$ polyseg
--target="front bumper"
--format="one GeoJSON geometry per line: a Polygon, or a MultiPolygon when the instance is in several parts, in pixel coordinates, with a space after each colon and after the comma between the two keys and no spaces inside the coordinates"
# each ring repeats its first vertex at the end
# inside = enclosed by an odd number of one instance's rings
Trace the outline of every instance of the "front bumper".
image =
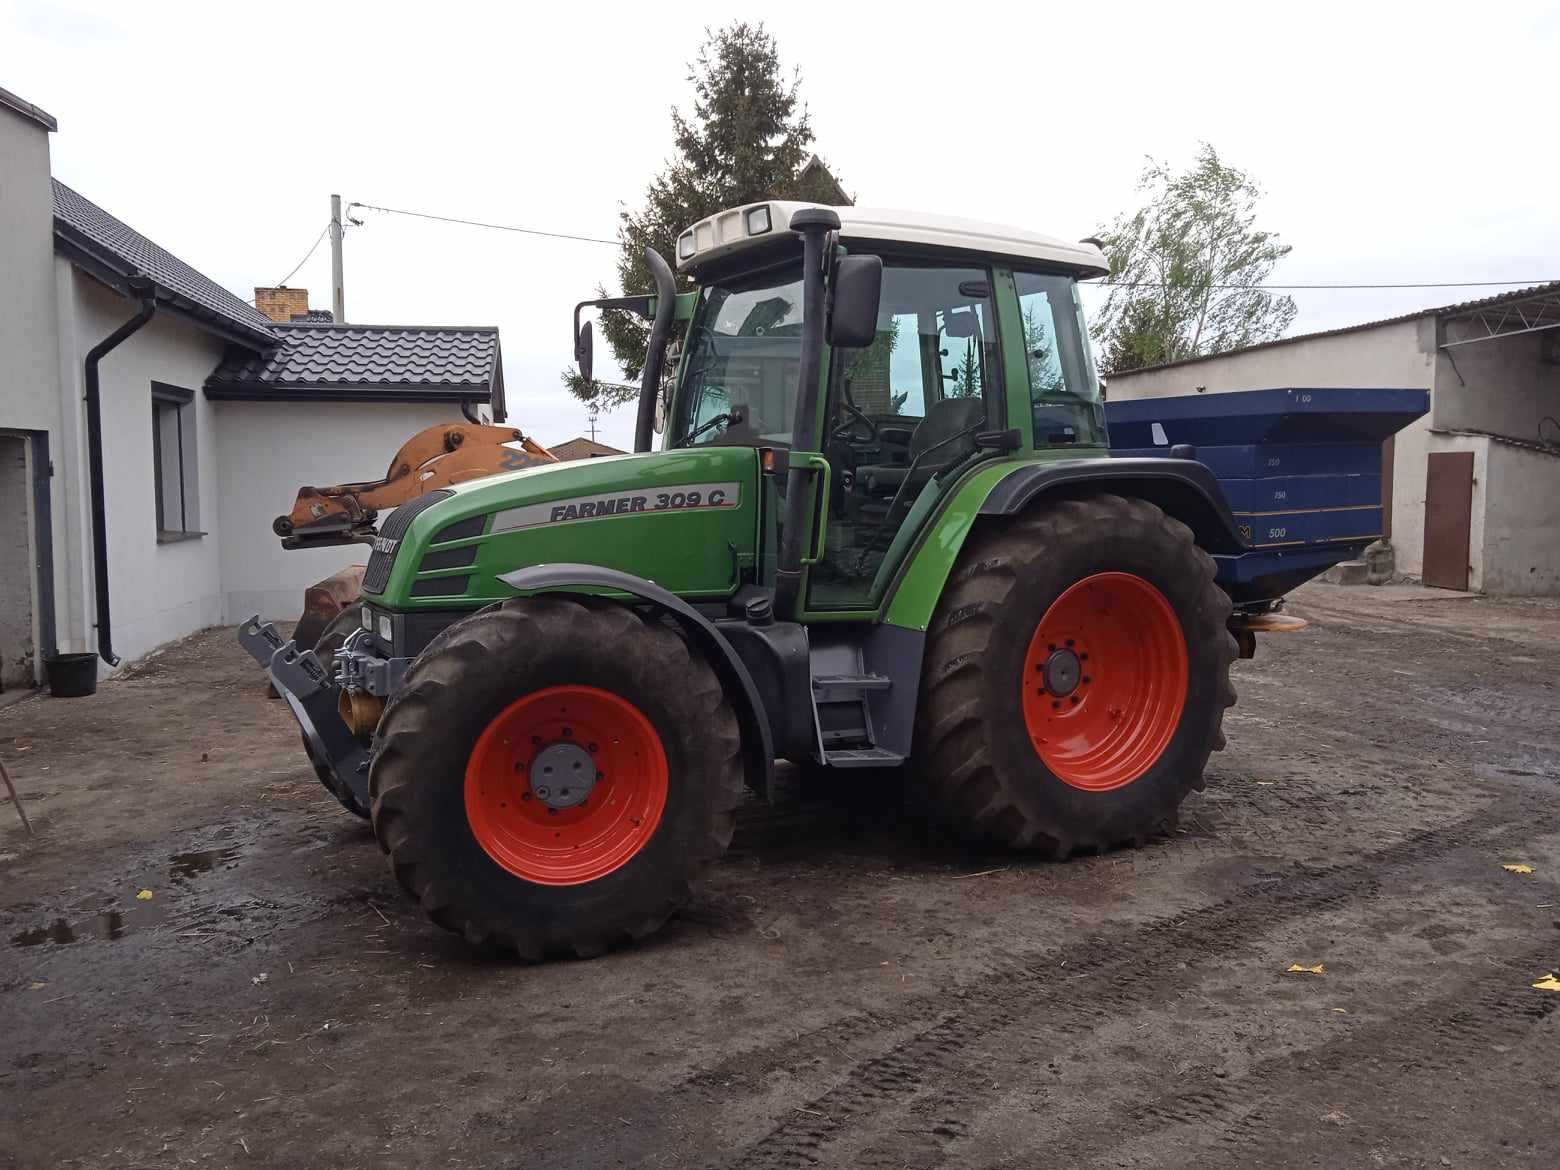
{"type": "Polygon", "coordinates": [[[337,711],[341,690],[328,669],[311,650],[299,650],[293,641],[285,641],[273,625],[256,615],[238,627],[239,643],[267,670],[278,694],[286,701],[300,727],[307,752],[322,783],[347,806],[365,816],[369,811],[368,772],[373,754],[350,733],[337,711]]]}

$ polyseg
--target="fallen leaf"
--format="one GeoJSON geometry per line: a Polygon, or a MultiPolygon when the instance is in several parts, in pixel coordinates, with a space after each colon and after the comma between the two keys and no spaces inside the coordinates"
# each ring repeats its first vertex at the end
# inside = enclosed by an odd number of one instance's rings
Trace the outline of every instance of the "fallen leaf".
{"type": "Polygon", "coordinates": [[[268,973],[264,972],[261,972],[251,978],[252,984],[259,985],[265,983],[268,979],[268,973]]]}
{"type": "Polygon", "coordinates": [[[1532,987],[1536,989],[1549,991],[1560,992],[1560,980],[1555,973],[1551,972],[1544,978],[1534,983],[1532,987]]]}
{"type": "Polygon", "coordinates": [[[144,901],[153,899],[154,895],[153,891],[150,889],[141,889],[136,896],[137,900],[141,900],[144,901]]]}
{"type": "Polygon", "coordinates": [[[1336,1007],[1331,1009],[1332,1012],[1340,1014],[1348,1014],[1347,1009],[1336,1007]]]}
{"type": "Polygon", "coordinates": [[[30,990],[36,990],[46,988],[48,985],[46,981],[32,981],[30,984],[30,990]]]}
{"type": "Polygon", "coordinates": [[[1320,976],[1325,973],[1324,965],[1319,963],[1313,966],[1305,966],[1295,963],[1286,968],[1286,973],[1306,973],[1320,976]]]}
{"type": "Polygon", "coordinates": [[[1534,870],[1532,866],[1524,863],[1506,863],[1502,865],[1503,870],[1516,874],[1523,875],[1533,874],[1534,870]]]}

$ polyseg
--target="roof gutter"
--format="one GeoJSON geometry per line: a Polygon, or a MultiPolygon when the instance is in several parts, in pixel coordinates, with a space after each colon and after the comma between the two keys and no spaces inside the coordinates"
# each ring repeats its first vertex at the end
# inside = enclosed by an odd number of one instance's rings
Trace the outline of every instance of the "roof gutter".
{"type": "Polygon", "coordinates": [[[141,307],[136,314],[89,350],[84,361],[84,372],[94,569],[98,654],[107,665],[114,668],[122,660],[113,653],[110,611],[109,572],[100,397],[99,364],[101,359],[145,325],[156,312],[155,287],[150,279],[136,274],[127,280],[129,291],[140,299],[141,307]]]}

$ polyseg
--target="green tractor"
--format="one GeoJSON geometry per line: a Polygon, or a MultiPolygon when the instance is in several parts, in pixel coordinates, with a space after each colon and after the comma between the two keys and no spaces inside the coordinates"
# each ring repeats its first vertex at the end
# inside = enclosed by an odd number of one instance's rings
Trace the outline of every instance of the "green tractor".
{"type": "Polygon", "coordinates": [[[1099,247],[966,220],[768,201],[719,213],[680,235],[676,263],[694,290],[678,293],[669,264],[649,252],[657,294],[582,303],[575,311],[575,357],[591,376],[590,307],[638,313],[651,322],[633,455],[530,468],[425,494],[393,511],[376,538],[363,585],[362,628],[325,664],[254,619],[240,633],[296,713],[317,772],[348,808],[368,816],[400,882],[443,927],[522,956],[592,955],[655,931],[688,899],[691,879],[727,847],[744,787],[770,798],[777,759],[853,782],[853,770],[905,765],[948,830],[1055,857],[1145,841],[1170,825],[1222,741],[1222,712],[1231,704],[1232,608],[1209,555],[1244,548],[1214,475],[1194,458],[1111,458],[1077,283],[1108,271],[1099,247]],[[663,371],[676,322],[686,323],[675,375],[663,400],[663,371]]]}

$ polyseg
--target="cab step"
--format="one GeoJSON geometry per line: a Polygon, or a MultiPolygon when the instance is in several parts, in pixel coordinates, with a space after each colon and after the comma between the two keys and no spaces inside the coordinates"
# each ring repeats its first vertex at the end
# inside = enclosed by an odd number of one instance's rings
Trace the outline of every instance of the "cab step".
{"type": "Polygon", "coordinates": [[[874,747],[826,750],[824,756],[826,764],[831,767],[850,768],[885,767],[898,766],[904,762],[905,757],[889,750],[874,747]]]}

